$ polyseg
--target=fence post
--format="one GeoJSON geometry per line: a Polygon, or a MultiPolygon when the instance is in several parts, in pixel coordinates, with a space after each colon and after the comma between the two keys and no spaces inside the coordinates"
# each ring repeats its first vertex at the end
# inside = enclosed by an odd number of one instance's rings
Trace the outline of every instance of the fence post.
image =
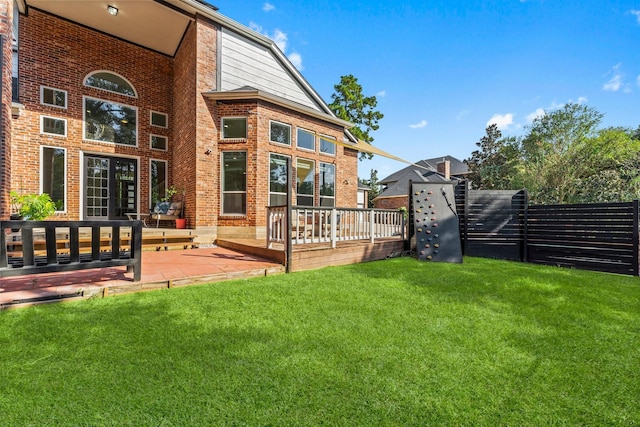
{"type": "Polygon", "coordinates": [[[633,249],[634,253],[633,260],[633,270],[634,276],[640,275],[640,263],[638,257],[640,244],[639,239],[640,235],[639,228],[639,203],[638,199],[633,201],[633,249]]]}
{"type": "Polygon", "coordinates": [[[375,211],[372,209],[370,212],[370,242],[372,245],[375,241],[375,211]]]}
{"type": "Polygon", "coordinates": [[[337,233],[336,234],[337,228],[337,211],[334,207],[331,211],[331,217],[330,222],[331,220],[330,232],[331,246],[332,248],[336,248],[337,233]]]}
{"type": "Polygon", "coordinates": [[[528,216],[529,208],[528,193],[527,189],[524,189],[524,195],[523,218],[523,237],[522,242],[523,240],[522,261],[524,262],[528,262],[528,226],[529,220],[528,216]]]}

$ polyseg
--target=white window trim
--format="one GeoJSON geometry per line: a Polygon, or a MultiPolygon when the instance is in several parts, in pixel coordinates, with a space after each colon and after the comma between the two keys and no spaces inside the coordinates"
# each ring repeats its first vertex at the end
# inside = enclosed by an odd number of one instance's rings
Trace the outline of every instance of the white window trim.
{"type": "Polygon", "coordinates": [[[40,115],[40,134],[42,135],[55,136],[53,137],[66,138],[67,136],[67,128],[68,126],[67,119],[57,117],[48,115],[40,115]],[[51,133],[47,132],[44,131],[44,119],[46,118],[56,120],[58,120],[64,122],[64,134],[51,133]]]}
{"type": "Polygon", "coordinates": [[[308,162],[311,162],[312,166],[313,179],[312,194],[302,194],[303,197],[312,197],[312,205],[302,205],[305,206],[316,206],[316,202],[315,198],[316,192],[316,168],[317,164],[316,160],[304,158],[305,157],[297,157],[296,159],[295,174],[296,172],[295,193],[296,205],[298,205],[297,200],[300,195],[298,192],[298,184],[297,180],[298,174],[297,175],[298,166],[298,162],[301,160],[308,162]]]}
{"type": "Polygon", "coordinates": [[[44,150],[45,148],[54,149],[60,149],[64,151],[64,203],[65,209],[62,211],[57,211],[55,212],[63,214],[67,212],[68,205],[67,196],[68,183],[67,178],[68,174],[67,171],[67,167],[68,153],[66,148],[46,145],[40,145],[40,155],[39,174],[40,178],[39,187],[39,194],[43,193],[44,186],[42,169],[44,150]]]}
{"type": "Polygon", "coordinates": [[[149,139],[149,145],[150,149],[160,151],[168,151],[168,137],[163,135],[154,134],[150,134],[149,139]],[[159,138],[163,138],[165,141],[165,149],[161,148],[153,147],[153,139],[154,137],[159,138]]]}
{"type": "MultiPolygon", "coordinates": [[[[269,167],[267,172],[268,176],[267,175],[268,191],[268,200],[270,203],[271,195],[274,194],[280,195],[284,194],[286,199],[288,192],[282,193],[276,192],[272,192],[271,189],[270,185],[271,179],[271,169],[269,167]]],[[[270,167],[271,162],[271,155],[275,155],[287,158],[290,162],[293,158],[289,155],[274,152],[270,152],[269,155],[269,165],[270,167]]],[[[288,181],[290,181],[292,177],[288,177],[288,181]]],[[[287,184],[291,185],[291,181],[287,184]]]]}
{"type": "Polygon", "coordinates": [[[316,152],[317,146],[316,136],[315,132],[313,132],[303,128],[297,128],[296,131],[296,148],[309,152],[316,152]],[[302,131],[312,135],[313,137],[314,144],[314,148],[312,149],[302,147],[297,143],[299,142],[298,133],[300,131],[302,131]]]}
{"type": "Polygon", "coordinates": [[[318,142],[318,150],[321,155],[335,157],[337,152],[337,148],[336,139],[328,136],[323,135],[319,135],[318,142]],[[322,143],[321,140],[324,140],[331,143],[334,145],[334,153],[327,153],[322,151],[321,148],[322,143]]]}
{"type": "Polygon", "coordinates": [[[68,92],[65,90],[52,87],[48,86],[42,85],[40,87],[40,104],[43,105],[50,107],[61,109],[67,109],[68,101],[68,92]],[[60,106],[52,104],[45,103],[44,100],[44,93],[45,89],[47,89],[64,93],[65,97],[64,102],[65,100],[64,106],[60,106]]]}
{"type": "Polygon", "coordinates": [[[269,120],[269,142],[281,146],[291,147],[292,145],[292,137],[293,139],[292,130],[292,126],[289,124],[273,120],[269,120]],[[289,128],[289,142],[288,144],[275,141],[271,140],[271,127],[273,123],[277,123],[276,124],[285,126],[289,128]]]}
{"type": "Polygon", "coordinates": [[[126,78],[120,74],[110,70],[102,69],[100,70],[96,70],[92,71],[86,75],[83,79],[83,86],[101,91],[131,98],[138,98],[138,93],[136,89],[132,83],[126,78]],[[132,89],[135,95],[129,95],[118,92],[96,87],[94,86],[86,85],[87,78],[98,73],[107,73],[115,75],[123,79],[132,89]]]}
{"type": "Polygon", "coordinates": [[[126,104],[105,99],[98,98],[89,96],[83,96],[83,100],[82,104],[83,108],[82,139],[85,141],[98,142],[96,143],[108,144],[116,146],[138,148],[139,144],[139,111],[138,107],[126,104]],[[113,142],[106,141],[87,138],[86,133],[86,99],[90,99],[98,101],[105,102],[122,106],[135,110],[136,114],[136,140],[134,145],[124,144],[120,144],[113,142]]]}
{"type": "Polygon", "coordinates": [[[233,141],[233,142],[238,141],[247,141],[248,137],[248,116],[225,116],[220,118],[220,141],[228,142],[233,141]],[[235,138],[224,138],[224,119],[245,119],[245,137],[235,138]]]}
{"type": "Polygon", "coordinates": [[[220,216],[223,217],[242,218],[246,218],[248,214],[248,196],[249,194],[247,172],[248,174],[248,151],[244,150],[224,150],[220,152],[220,199],[220,216]],[[224,188],[225,171],[224,162],[224,153],[234,153],[232,152],[245,153],[245,191],[225,191],[224,188]],[[224,213],[224,194],[244,194],[247,196],[245,199],[245,213],[224,213]]]}
{"type": "Polygon", "coordinates": [[[151,110],[150,112],[150,116],[149,121],[150,119],[150,125],[155,127],[167,129],[169,121],[168,114],[157,111],[151,110]],[[165,117],[165,121],[167,125],[165,126],[158,125],[153,123],[153,116],[156,115],[160,115],[165,117]]]}

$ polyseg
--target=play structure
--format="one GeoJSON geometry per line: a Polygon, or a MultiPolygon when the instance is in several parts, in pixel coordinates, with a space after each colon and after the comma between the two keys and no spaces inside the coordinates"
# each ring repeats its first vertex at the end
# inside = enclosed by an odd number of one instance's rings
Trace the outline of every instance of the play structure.
{"type": "Polygon", "coordinates": [[[411,245],[415,250],[418,260],[427,261],[454,262],[462,263],[462,252],[458,219],[455,202],[453,185],[448,183],[412,183],[411,187],[409,216],[410,224],[409,236],[413,236],[411,245]]]}

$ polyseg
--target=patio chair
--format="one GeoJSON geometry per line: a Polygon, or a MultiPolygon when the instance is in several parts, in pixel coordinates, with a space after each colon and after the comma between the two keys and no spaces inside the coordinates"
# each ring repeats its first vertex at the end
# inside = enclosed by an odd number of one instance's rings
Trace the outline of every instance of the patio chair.
{"type": "Polygon", "coordinates": [[[150,214],[150,219],[156,221],[156,228],[158,228],[161,221],[171,221],[175,224],[177,219],[182,217],[184,201],[184,194],[183,196],[183,200],[176,202],[158,202],[150,214]]]}

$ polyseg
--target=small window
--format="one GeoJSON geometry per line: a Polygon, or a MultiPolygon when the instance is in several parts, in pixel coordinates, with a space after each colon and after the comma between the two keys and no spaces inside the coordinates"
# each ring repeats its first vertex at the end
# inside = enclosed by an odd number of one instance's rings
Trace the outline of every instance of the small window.
{"type": "Polygon", "coordinates": [[[301,159],[297,159],[296,168],[296,186],[297,200],[296,204],[300,206],[313,206],[314,204],[315,168],[315,163],[311,160],[301,159]]]}
{"type": "Polygon", "coordinates": [[[291,145],[291,126],[289,125],[277,122],[271,121],[270,124],[270,142],[278,143],[280,144],[291,145]]]}
{"type": "Polygon", "coordinates": [[[166,151],[168,146],[168,139],[166,136],[154,135],[152,134],[150,137],[151,144],[150,145],[152,149],[162,150],[166,151]]]}
{"type": "Polygon", "coordinates": [[[91,74],[85,79],[84,84],[87,86],[107,91],[132,97],[137,97],[135,90],[131,84],[123,77],[111,72],[105,71],[99,71],[91,74]]]}
{"type": "Polygon", "coordinates": [[[54,118],[56,117],[41,116],[41,128],[40,132],[43,134],[54,135],[67,137],[67,123],[66,119],[54,118]]]}
{"type": "Polygon", "coordinates": [[[320,152],[324,154],[333,155],[337,154],[336,153],[336,146],[335,142],[326,138],[322,137],[320,137],[320,152]]]}
{"type": "Polygon", "coordinates": [[[41,87],[41,104],[45,105],[62,108],[67,108],[67,92],[63,90],[42,86],[41,87]]]}
{"type": "Polygon", "coordinates": [[[66,211],[66,150],[62,148],[42,147],[41,156],[40,174],[41,178],[41,192],[49,194],[56,207],[56,211],[66,211]]]}
{"type": "Polygon", "coordinates": [[[240,118],[222,118],[222,139],[247,139],[247,120],[245,116],[240,118]]]}
{"type": "Polygon", "coordinates": [[[154,111],[151,111],[151,125],[159,127],[166,128],[168,127],[168,116],[167,114],[154,111]]]}
{"type": "Polygon", "coordinates": [[[298,129],[297,134],[297,147],[309,150],[315,151],[315,138],[314,134],[309,132],[302,129],[298,129]]]}

